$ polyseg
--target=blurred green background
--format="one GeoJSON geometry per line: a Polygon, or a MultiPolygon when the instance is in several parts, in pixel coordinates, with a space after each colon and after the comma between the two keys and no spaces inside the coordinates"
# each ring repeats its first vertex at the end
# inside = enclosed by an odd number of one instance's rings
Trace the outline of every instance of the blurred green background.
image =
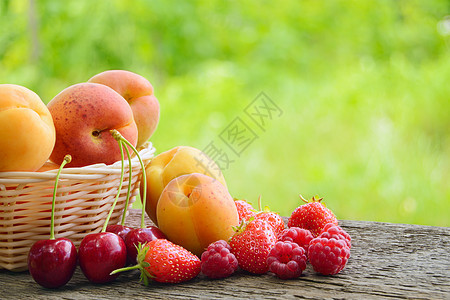
{"type": "Polygon", "coordinates": [[[88,80],[92,76],[107,69],[126,69],[142,75],[151,81],[161,105],[161,120],[152,140],[159,153],[179,145],[188,145],[204,150],[211,142],[233,161],[222,168],[232,196],[246,199],[254,204],[260,194],[265,205],[287,217],[300,203],[298,193],[308,198],[319,194],[340,219],[367,220],[449,226],[450,198],[450,6],[449,0],[417,1],[335,1],[131,1],[123,0],[73,1],[12,1],[0,0],[0,83],[20,84],[34,90],[46,103],[67,86],[88,80]],[[220,137],[237,117],[241,119],[257,136],[239,156],[230,150],[220,137]],[[262,130],[244,111],[262,91],[282,112],[267,118],[262,130]]]}

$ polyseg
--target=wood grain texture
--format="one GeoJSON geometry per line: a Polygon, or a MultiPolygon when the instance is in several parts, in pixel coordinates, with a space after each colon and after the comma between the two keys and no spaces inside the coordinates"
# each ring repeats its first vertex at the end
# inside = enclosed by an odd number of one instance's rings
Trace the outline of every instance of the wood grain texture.
{"type": "MultiPolygon", "coordinates": [[[[152,283],[147,287],[139,283],[138,272],[123,273],[116,281],[103,285],[95,285],[88,282],[78,268],[72,280],[63,288],[56,290],[47,290],[36,284],[28,273],[15,273],[4,270],[0,271],[0,299],[119,299],[141,299],[145,298],[166,299],[216,299],[220,298],[309,299],[380,299],[385,298],[408,299],[450,299],[450,228],[343,220],[339,223],[352,237],[351,256],[347,265],[342,272],[334,276],[322,276],[315,274],[310,265],[299,279],[283,281],[270,274],[255,276],[240,271],[227,279],[217,280],[210,280],[201,275],[192,281],[176,285],[152,283]]],[[[133,210],[127,218],[127,223],[137,227],[140,223],[140,211],[133,210]]],[[[147,225],[151,224],[147,218],[147,225]]]]}

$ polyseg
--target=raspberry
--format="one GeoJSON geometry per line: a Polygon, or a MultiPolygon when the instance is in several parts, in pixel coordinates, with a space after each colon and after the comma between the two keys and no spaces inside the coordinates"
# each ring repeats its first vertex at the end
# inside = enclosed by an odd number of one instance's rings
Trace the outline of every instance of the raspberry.
{"type": "Polygon", "coordinates": [[[321,274],[326,275],[333,275],[339,273],[345,266],[350,256],[350,249],[347,245],[345,241],[341,239],[329,238],[331,239],[318,237],[313,239],[310,243],[308,251],[308,256],[309,260],[315,271],[321,274]]]}
{"type": "Polygon", "coordinates": [[[306,260],[307,260],[304,249],[296,243],[288,241],[278,241],[272,249],[267,260],[269,271],[273,273],[278,277],[282,279],[291,279],[299,277],[306,268],[306,260]]]}
{"type": "Polygon", "coordinates": [[[201,270],[203,274],[210,278],[214,279],[223,278],[227,277],[231,275],[237,270],[238,266],[238,262],[235,256],[230,251],[231,249],[227,242],[223,240],[219,240],[209,245],[206,251],[203,252],[201,256],[201,270]]]}
{"type": "Polygon", "coordinates": [[[300,246],[304,248],[305,252],[307,252],[309,246],[309,242],[313,239],[313,236],[310,231],[302,228],[296,227],[290,227],[292,228],[284,229],[278,236],[278,240],[281,241],[289,241],[294,242],[300,246]]]}
{"type": "Polygon", "coordinates": [[[326,238],[330,239],[331,238],[340,239],[344,240],[349,248],[351,248],[351,238],[349,234],[343,229],[339,226],[331,223],[327,223],[329,224],[326,224],[322,232],[318,237],[326,238]]]}

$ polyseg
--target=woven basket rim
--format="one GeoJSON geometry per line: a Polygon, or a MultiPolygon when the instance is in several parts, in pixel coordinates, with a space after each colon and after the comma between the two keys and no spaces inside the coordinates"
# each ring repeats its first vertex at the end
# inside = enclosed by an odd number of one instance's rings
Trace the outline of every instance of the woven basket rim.
{"type": "MultiPolygon", "coordinates": [[[[69,165],[63,169],[60,175],[60,179],[98,179],[102,178],[106,175],[116,174],[120,174],[122,166],[120,160],[110,165],[107,165],[103,163],[96,164],[80,167],[75,167],[71,168],[69,165]]],[[[55,178],[58,169],[54,169],[41,172],[30,172],[16,171],[0,172],[0,184],[10,184],[25,183],[38,182],[55,178]]],[[[147,142],[139,148],[139,154],[144,162],[145,161],[153,157],[156,150],[151,142],[147,142]]],[[[136,155],[132,156],[131,163],[133,167],[140,163],[136,155]]],[[[129,166],[129,161],[125,159],[124,164],[125,169],[129,166]]]]}

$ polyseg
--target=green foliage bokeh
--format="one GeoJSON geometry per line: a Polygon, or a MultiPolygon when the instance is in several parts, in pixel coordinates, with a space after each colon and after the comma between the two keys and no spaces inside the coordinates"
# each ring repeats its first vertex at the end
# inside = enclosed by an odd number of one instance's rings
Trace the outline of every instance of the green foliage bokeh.
{"type": "Polygon", "coordinates": [[[107,0],[89,1],[11,1],[1,0],[0,5],[0,83],[20,84],[34,90],[46,103],[67,86],[88,80],[92,76],[107,69],[126,69],[142,75],[151,81],[161,105],[161,119],[157,131],[151,139],[159,153],[179,145],[189,145],[203,150],[213,141],[234,160],[223,171],[232,196],[246,199],[254,204],[261,193],[263,204],[287,217],[299,203],[298,193],[308,198],[319,194],[340,219],[367,220],[449,226],[450,190],[450,6],[448,1],[385,0],[373,1],[147,1],[107,0]],[[233,154],[220,138],[221,134],[236,117],[250,125],[257,137],[240,156],[233,154]],[[254,125],[244,110],[263,91],[283,112],[269,120],[264,130],[254,125]]]}

